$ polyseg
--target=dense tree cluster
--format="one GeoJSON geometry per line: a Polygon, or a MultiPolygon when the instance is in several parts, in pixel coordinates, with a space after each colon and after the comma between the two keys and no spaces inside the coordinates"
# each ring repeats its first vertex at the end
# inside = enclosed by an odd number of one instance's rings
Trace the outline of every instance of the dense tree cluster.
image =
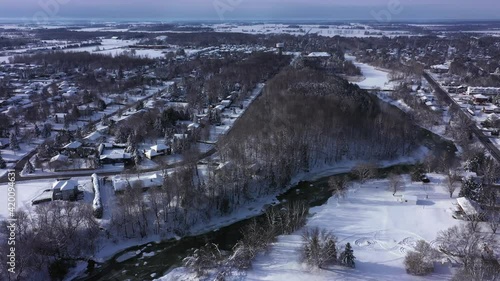
{"type": "Polygon", "coordinates": [[[118,70],[119,68],[132,69],[153,63],[153,60],[145,58],[134,57],[125,55],[111,56],[104,54],[93,54],[86,52],[68,52],[53,51],[45,53],[38,53],[30,55],[18,55],[13,58],[13,63],[25,63],[43,65],[51,65],[58,68],[65,69],[85,68],[90,69],[97,69],[101,68],[108,69],[114,69],[118,70]]]}
{"type": "MultiPolygon", "coordinates": [[[[16,273],[13,275],[5,271],[8,267],[0,266],[0,276],[9,276],[15,280],[31,280],[34,275],[41,280],[61,280],[76,260],[87,260],[88,256],[93,254],[97,246],[97,238],[99,234],[99,225],[93,217],[91,206],[84,204],[69,202],[53,202],[36,206],[34,213],[28,214],[23,211],[16,212],[17,221],[15,230],[16,236],[16,273]]],[[[10,246],[6,243],[2,243],[0,250],[1,255],[0,261],[6,265],[10,246]]],[[[4,221],[1,228],[0,236],[5,237],[9,236],[8,222],[4,221]]]]}
{"type": "MultiPolygon", "coordinates": [[[[265,178],[274,186],[284,186],[296,172],[309,169],[319,165],[330,164],[349,159],[361,159],[368,160],[389,159],[408,154],[415,148],[419,137],[418,130],[400,112],[383,109],[376,99],[357,87],[335,76],[328,76],[323,73],[306,69],[288,69],[280,74],[267,84],[264,94],[236,125],[231,132],[221,143],[221,153],[223,161],[233,161],[236,167],[246,167],[251,164],[258,163],[265,178]]],[[[235,175],[244,174],[241,169],[235,175]]]]}

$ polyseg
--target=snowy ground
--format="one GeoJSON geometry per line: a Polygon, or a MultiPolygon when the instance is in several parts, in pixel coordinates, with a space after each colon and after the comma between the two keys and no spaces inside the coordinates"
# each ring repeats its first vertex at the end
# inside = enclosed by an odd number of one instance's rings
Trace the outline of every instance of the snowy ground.
{"type": "MultiPolygon", "coordinates": [[[[427,277],[415,277],[406,274],[403,263],[405,253],[413,248],[417,240],[424,239],[433,245],[438,232],[459,223],[451,217],[455,199],[450,199],[445,190],[444,175],[430,174],[431,184],[411,183],[409,176],[405,176],[405,190],[397,193],[397,195],[416,195],[421,199],[418,204],[400,203],[387,188],[388,180],[374,180],[363,184],[355,183],[347,197],[340,200],[331,197],[325,205],[310,209],[311,216],[308,221],[306,227],[321,227],[333,232],[338,237],[339,245],[343,245],[348,242],[352,244],[357,261],[355,269],[336,267],[323,270],[310,270],[299,261],[299,251],[301,243],[301,229],[291,235],[279,236],[268,253],[259,254],[253,264],[253,268],[240,280],[260,281],[265,280],[273,281],[332,280],[354,281],[363,280],[449,280],[453,272],[446,266],[437,266],[435,273],[427,277]]],[[[162,281],[198,280],[195,275],[184,268],[177,268],[157,280],[162,281]]]]}
{"type": "Polygon", "coordinates": [[[449,280],[453,272],[445,266],[439,267],[437,272],[428,277],[414,277],[406,274],[403,263],[405,253],[413,248],[417,240],[422,239],[434,244],[438,232],[460,223],[451,217],[455,199],[450,199],[445,190],[444,175],[430,174],[431,184],[410,183],[408,176],[405,180],[405,190],[398,195],[416,195],[422,200],[417,204],[399,203],[387,189],[388,180],[376,180],[363,184],[356,184],[346,199],[339,200],[332,198],[325,205],[309,210],[313,215],[307,223],[307,227],[321,227],[333,232],[338,237],[340,245],[350,242],[357,258],[356,269],[333,268],[329,270],[321,270],[311,271],[299,262],[299,250],[301,243],[300,230],[291,235],[280,236],[268,254],[259,255],[253,265],[253,269],[247,275],[246,280],[348,280],[449,280]]]}
{"type": "Polygon", "coordinates": [[[356,57],[348,55],[345,55],[346,60],[352,61],[354,64],[360,68],[364,78],[361,82],[355,82],[360,88],[365,89],[370,89],[379,88],[383,90],[390,90],[394,88],[394,85],[389,81],[388,72],[379,69],[370,65],[364,63],[360,63],[356,61],[356,57]]]}
{"type": "Polygon", "coordinates": [[[20,150],[15,151],[10,149],[4,149],[0,150],[0,153],[3,159],[6,161],[7,165],[7,169],[0,169],[0,177],[4,176],[7,172],[9,168],[10,169],[14,167],[16,162],[23,158],[25,155],[29,154],[32,150],[36,148],[36,145],[32,144],[22,144],[21,142],[20,146],[20,150]]]}
{"type": "Polygon", "coordinates": [[[371,28],[370,26],[358,24],[353,25],[351,24],[330,26],[322,25],[324,26],[316,25],[300,25],[292,26],[285,24],[248,24],[244,25],[232,24],[216,24],[211,26],[217,32],[231,32],[255,34],[290,34],[295,35],[316,34],[320,36],[331,37],[337,36],[346,37],[380,37],[385,36],[389,37],[400,36],[410,36],[414,35],[405,31],[384,31],[371,28]]]}
{"type": "MultiPolygon", "coordinates": [[[[49,179],[47,180],[40,180],[26,181],[20,182],[16,184],[16,199],[17,209],[21,209],[28,210],[32,208],[31,201],[36,197],[43,193],[44,190],[51,188],[53,183],[56,179],[49,179]]],[[[91,203],[93,196],[93,191],[90,177],[84,177],[82,178],[74,178],[72,179],[77,180],[80,186],[79,190],[84,190],[84,196],[85,202],[91,203]]],[[[6,218],[8,214],[7,206],[7,194],[8,188],[7,184],[0,184],[0,220],[6,218]]]]}

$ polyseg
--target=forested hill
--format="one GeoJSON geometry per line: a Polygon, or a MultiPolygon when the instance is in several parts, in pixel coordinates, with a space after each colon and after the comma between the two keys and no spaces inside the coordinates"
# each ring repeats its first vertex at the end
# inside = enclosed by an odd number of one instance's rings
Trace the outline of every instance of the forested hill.
{"type": "Polygon", "coordinates": [[[391,108],[383,110],[377,98],[356,86],[337,76],[329,75],[323,72],[307,68],[297,69],[290,67],[279,74],[268,83],[262,97],[255,103],[222,142],[224,148],[221,152],[225,161],[232,161],[238,168],[257,163],[262,174],[273,184],[280,185],[287,184],[293,175],[298,172],[322,165],[335,163],[344,160],[358,160],[371,161],[392,159],[410,154],[417,146],[420,130],[400,112],[391,108]]]}

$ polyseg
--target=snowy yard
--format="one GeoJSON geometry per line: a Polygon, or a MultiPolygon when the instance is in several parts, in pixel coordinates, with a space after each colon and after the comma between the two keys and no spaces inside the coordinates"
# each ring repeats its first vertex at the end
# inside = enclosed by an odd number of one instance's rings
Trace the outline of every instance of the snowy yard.
{"type": "MultiPolygon", "coordinates": [[[[40,195],[47,189],[51,189],[55,179],[49,179],[47,180],[40,180],[26,181],[20,182],[16,184],[16,197],[17,209],[28,210],[32,208],[31,201],[36,197],[40,195]]],[[[80,178],[72,178],[78,181],[79,189],[84,191],[85,202],[91,202],[93,198],[93,192],[90,177],[84,177],[80,178]]],[[[8,214],[7,196],[8,188],[8,184],[0,184],[0,219],[7,218],[8,214]]]]}
{"type": "Polygon", "coordinates": [[[280,236],[269,253],[259,255],[253,265],[253,269],[247,275],[246,280],[298,280],[430,280],[450,280],[452,273],[449,268],[444,266],[436,269],[435,273],[428,277],[416,277],[406,274],[403,264],[405,253],[413,247],[417,240],[423,239],[433,245],[438,232],[459,223],[451,217],[454,200],[445,193],[444,176],[434,174],[429,176],[432,182],[428,184],[410,183],[409,178],[405,177],[405,190],[396,195],[417,195],[421,200],[416,204],[398,202],[386,188],[388,184],[388,180],[375,180],[362,185],[356,184],[347,197],[339,201],[331,197],[327,204],[311,209],[312,217],[308,220],[307,227],[321,227],[332,231],[338,238],[341,246],[348,242],[353,246],[356,262],[356,269],[350,269],[335,267],[328,270],[311,271],[299,262],[299,250],[301,243],[301,230],[291,235],[280,236]]]}

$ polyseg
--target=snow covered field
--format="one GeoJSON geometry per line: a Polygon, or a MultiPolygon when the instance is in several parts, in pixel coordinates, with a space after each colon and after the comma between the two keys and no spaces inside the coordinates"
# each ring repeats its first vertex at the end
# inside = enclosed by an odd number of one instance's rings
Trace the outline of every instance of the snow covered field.
{"type": "Polygon", "coordinates": [[[6,62],[4,63],[9,63],[9,58],[12,56],[0,56],[0,63],[6,62]]]}
{"type": "Polygon", "coordinates": [[[313,216],[307,221],[307,227],[321,227],[333,232],[339,238],[339,244],[351,243],[357,260],[355,269],[335,267],[325,270],[309,271],[299,260],[299,250],[301,243],[301,230],[291,235],[280,236],[268,254],[262,254],[258,256],[245,280],[285,280],[289,281],[316,280],[344,280],[348,281],[371,280],[449,280],[453,272],[445,266],[439,267],[430,277],[415,277],[406,274],[403,264],[405,253],[413,248],[417,240],[423,239],[433,245],[438,232],[460,223],[451,217],[454,199],[450,199],[445,190],[444,175],[430,174],[430,184],[411,183],[409,177],[405,177],[405,190],[396,195],[417,195],[421,200],[416,204],[398,202],[387,189],[388,180],[376,180],[363,184],[356,184],[345,199],[330,198],[326,205],[310,209],[313,216]]]}
{"type": "MultiPolygon", "coordinates": [[[[446,192],[444,175],[429,174],[430,183],[411,182],[408,175],[404,177],[404,190],[395,195],[418,196],[418,203],[399,203],[388,189],[388,180],[373,180],[363,184],[355,183],[345,199],[330,198],[326,204],[310,209],[311,216],[305,227],[321,227],[333,232],[338,238],[340,248],[348,242],[352,244],[356,261],[356,269],[350,269],[336,266],[326,269],[311,270],[299,261],[299,251],[301,244],[302,229],[290,235],[279,236],[268,253],[259,254],[253,264],[253,268],[242,277],[234,280],[264,281],[303,281],[344,280],[349,281],[368,280],[372,281],[379,280],[449,280],[453,273],[449,267],[440,264],[432,275],[425,277],[417,277],[406,274],[403,263],[406,252],[412,249],[417,241],[422,239],[434,246],[437,233],[459,223],[451,217],[455,199],[450,199],[446,192]]],[[[176,268],[157,281],[187,281],[198,280],[195,275],[184,268],[176,268]]]]}
{"type": "Polygon", "coordinates": [[[330,37],[338,36],[347,37],[380,37],[385,36],[389,37],[400,36],[409,36],[413,35],[406,31],[384,31],[373,28],[369,26],[360,24],[338,25],[299,25],[277,24],[247,24],[243,25],[231,24],[217,24],[210,26],[217,32],[231,32],[255,34],[290,34],[295,35],[316,34],[321,36],[330,37]]]}

